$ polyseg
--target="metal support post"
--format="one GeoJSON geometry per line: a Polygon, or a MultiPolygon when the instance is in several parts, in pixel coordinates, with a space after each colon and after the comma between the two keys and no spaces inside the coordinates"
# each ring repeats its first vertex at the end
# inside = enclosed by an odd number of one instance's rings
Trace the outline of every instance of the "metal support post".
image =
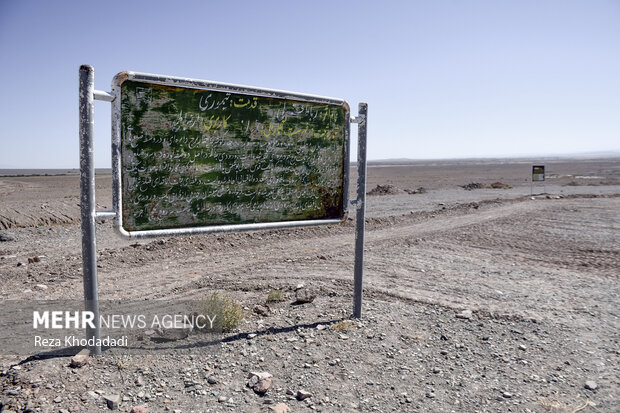
{"type": "Polygon", "coordinates": [[[83,279],[85,306],[86,311],[92,312],[94,316],[95,328],[86,327],[86,339],[93,343],[89,348],[92,354],[101,355],[101,348],[98,344],[100,337],[96,252],[95,201],[95,172],[93,156],[94,110],[94,70],[92,66],[82,65],[79,70],[79,126],[80,148],[80,195],[82,243],[83,279]]]}
{"type": "Polygon", "coordinates": [[[355,260],[354,271],[354,291],[353,314],[353,318],[361,318],[362,306],[363,282],[364,244],[365,218],[366,182],[367,123],[367,103],[360,103],[358,107],[358,117],[355,119],[358,124],[358,141],[357,164],[358,177],[357,182],[356,221],[355,260]]]}

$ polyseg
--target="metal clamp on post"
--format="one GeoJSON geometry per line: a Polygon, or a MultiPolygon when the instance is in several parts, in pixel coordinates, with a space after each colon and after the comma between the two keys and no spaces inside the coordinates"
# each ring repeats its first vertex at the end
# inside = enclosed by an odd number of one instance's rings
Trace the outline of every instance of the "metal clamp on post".
{"type": "Polygon", "coordinates": [[[95,100],[99,100],[103,101],[112,102],[115,100],[115,96],[105,91],[93,90],[93,96],[95,100]]]}
{"type": "Polygon", "coordinates": [[[95,214],[95,219],[98,220],[112,219],[116,217],[116,212],[114,211],[96,211],[95,214]]]}
{"type": "Polygon", "coordinates": [[[358,115],[360,116],[352,117],[351,116],[350,122],[353,123],[358,124],[362,124],[365,120],[365,116],[363,115],[358,115]]]}

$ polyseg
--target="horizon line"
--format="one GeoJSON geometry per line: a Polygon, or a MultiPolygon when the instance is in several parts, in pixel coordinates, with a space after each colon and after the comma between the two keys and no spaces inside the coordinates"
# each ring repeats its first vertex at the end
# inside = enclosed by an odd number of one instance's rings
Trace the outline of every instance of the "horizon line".
{"type": "MultiPolygon", "coordinates": [[[[543,160],[580,159],[611,159],[620,158],[620,149],[613,151],[605,151],[587,152],[564,154],[536,154],[506,155],[471,157],[458,157],[436,158],[408,158],[404,157],[398,158],[390,158],[368,159],[367,163],[386,162],[416,162],[439,161],[465,161],[488,160],[528,160],[534,158],[543,160]]],[[[16,167],[0,166],[0,170],[21,170],[25,171],[32,170],[56,170],[79,171],[80,167],[16,167]]],[[[111,170],[111,167],[95,167],[96,170],[111,170]]],[[[350,164],[356,164],[358,160],[351,160],[350,164]]]]}

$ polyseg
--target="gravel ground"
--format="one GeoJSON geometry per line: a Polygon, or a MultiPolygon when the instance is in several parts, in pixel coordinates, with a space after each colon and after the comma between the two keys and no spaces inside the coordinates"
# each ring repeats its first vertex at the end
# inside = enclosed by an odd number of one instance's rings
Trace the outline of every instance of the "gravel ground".
{"type": "MultiPolygon", "coordinates": [[[[354,227],[352,219],[340,226],[201,236],[135,242],[118,239],[108,223],[97,224],[100,299],[149,300],[202,299],[214,290],[230,295],[242,305],[245,317],[236,330],[225,334],[218,349],[190,354],[114,355],[92,356],[82,368],[70,368],[71,357],[0,356],[0,411],[85,412],[109,410],[105,396],[119,395],[119,412],[142,404],[150,411],[213,412],[320,411],[487,412],[612,412],[620,410],[618,281],[620,258],[620,192],[615,185],[560,186],[545,190],[552,196],[529,197],[529,184],[507,189],[466,191],[451,186],[463,178],[446,173],[451,180],[447,188],[431,188],[427,193],[368,197],[363,319],[351,320],[354,227]],[[271,385],[262,396],[247,385],[250,372],[270,372],[271,385]],[[294,304],[298,285],[317,297],[310,303],[294,304]],[[267,295],[275,288],[285,291],[284,302],[266,304],[267,295]]],[[[9,228],[0,234],[0,296],[4,299],[82,299],[80,231],[76,223],[9,228]]],[[[399,172],[391,181],[370,171],[369,181],[417,189],[419,181],[406,183],[399,172]]]]}

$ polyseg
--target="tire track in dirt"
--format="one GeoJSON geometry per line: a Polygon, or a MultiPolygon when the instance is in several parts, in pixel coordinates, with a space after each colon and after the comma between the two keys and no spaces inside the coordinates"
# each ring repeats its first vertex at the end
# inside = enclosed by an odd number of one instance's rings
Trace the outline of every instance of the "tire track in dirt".
{"type": "MultiPolygon", "coordinates": [[[[617,221],[618,198],[605,199],[570,199],[492,203],[480,209],[462,209],[455,215],[429,214],[426,218],[403,216],[368,221],[366,237],[365,293],[404,302],[411,301],[436,304],[456,309],[465,307],[485,312],[517,314],[526,318],[565,317],[567,313],[584,311],[581,304],[595,296],[605,307],[597,311],[611,314],[613,306],[609,294],[620,293],[613,278],[606,277],[605,269],[614,263],[619,251],[609,239],[601,245],[596,235],[577,243],[571,233],[543,250],[536,247],[538,242],[548,240],[557,232],[564,234],[573,222],[573,233],[590,233],[593,225],[598,231],[602,217],[612,223],[617,221]],[[581,244],[587,244],[590,251],[580,266],[574,251],[584,251],[581,244]],[[554,251],[559,261],[574,254],[573,262],[561,267],[549,254],[554,251]],[[609,262],[604,267],[587,264],[601,258],[609,262]],[[592,277],[596,277],[600,288],[591,288],[592,277]],[[598,215],[588,218],[596,209],[598,215]]],[[[263,291],[273,287],[287,288],[305,282],[350,298],[352,290],[354,227],[348,224],[344,226],[262,233],[192,237],[189,244],[181,239],[135,244],[135,250],[125,241],[118,241],[119,248],[113,248],[112,240],[104,239],[105,250],[100,250],[100,299],[197,298],[214,289],[228,290],[241,294],[245,291],[263,291]]],[[[81,279],[58,279],[46,298],[81,298],[81,279]]],[[[601,237],[615,239],[617,231],[601,237]]],[[[73,260],[74,273],[81,264],[73,260]]]]}
{"type": "MultiPolygon", "coordinates": [[[[588,287],[593,275],[588,272],[583,274],[549,265],[541,267],[537,261],[531,261],[527,244],[514,233],[506,235],[512,242],[494,244],[493,228],[504,220],[506,225],[540,216],[553,216],[558,207],[567,202],[524,202],[499,206],[483,211],[407,225],[370,229],[366,235],[365,292],[401,301],[412,301],[440,305],[455,309],[470,308],[476,311],[533,318],[571,319],[569,314],[583,312],[582,303],[595,296],[604,307],[596,311],[612,315],[613,302],[608,293],[619,291],[613,279],[597,276],[597,282],[603,286],[595,291],[588,287]],[[454,240],[454,234],[472,230],[477,234],[486,234],[487,242],[479,244],[454,240]]],[[[139,269],[129,278],[110,275],[111,290],[102,287],[102,296],[130,288],[131,280],[140,279],[142,283],[152,280],[152,284],[127,296],[168,297],[179,295],[185,297],[198,297],[213,289],[237,291],[266,290],[271,286],[285,287],[304,282],[328,289],[335,283],[352,285],[353,251],[353,233],[348,233],[305,239],[285,239],[263,245],[255,245],[243,251],[222,251],[208,255],[189,256],[164,265],[157,263],[139,269]],[[323,261],[316,255],[330,257],[323,261]]],[[[544,220],[534,220],[534,225],[540,225],[544,220]]],[[[525,237],[533,237],[527,231],[525,237]]]]}
{"type": "MultiPolygon", "coordinates": [[[[343,234],[329,234],[307,239],[288,238],[263,244],[258,243],[243,251],[236,249],[219,251],[209,254],[199,254],[178,258],[173,262],[155,262],[130,270],[133,274],[129,276],[121,273],[100,273],[102,280],[106,279],[113,288],[108,290],[104,282],[100,283],[102,296],[109,292],[114,295],[117,291],[130,291],[136,279],[148,284],[148,290],[155,290],[156,285],[175,288],[177,293],[194,290],[200,286],[195,283],[202,278],[205,289],[208,280],[205,276],[234,277],[238,274],[243,274],[245,282],[268,279],[262,272],[255,270],[274,268],[280,263],[306,263],[301,266],[305,269],[323,261],[315,255],[325,255],[337,260],[335,268],[328,268],[331,278],[350,280],[353,266],[353,231],[350,230],[343,234]],[[186,288],[180,288],[185,282],[186,288]]],[[[438,232],[448,231],[461,227],[489,221],[516,214],[544,208],[542,203],[518,203],[498,206],[493,208],[464,215],[432,220],[426,222],[382,228],[371,228],[366,233],[366,250],[379,250],[372,253],[367,253],[367,274],[372,265],[372,256],[381,255],[382,251],[391,249],[394,245],[416,237],[428,236],[438,232]]],[[[313,279],[294,271],[289,268],[285,270],[290,280],[300,281],[313,279]]],[[[155,296],[166,291],[150,291],[155,296]]],[[[137,295],[146,293],[142,288],[137,295]]],[[[231,288],[235,283],[234,278],[231,283],[231,288]]]]}

